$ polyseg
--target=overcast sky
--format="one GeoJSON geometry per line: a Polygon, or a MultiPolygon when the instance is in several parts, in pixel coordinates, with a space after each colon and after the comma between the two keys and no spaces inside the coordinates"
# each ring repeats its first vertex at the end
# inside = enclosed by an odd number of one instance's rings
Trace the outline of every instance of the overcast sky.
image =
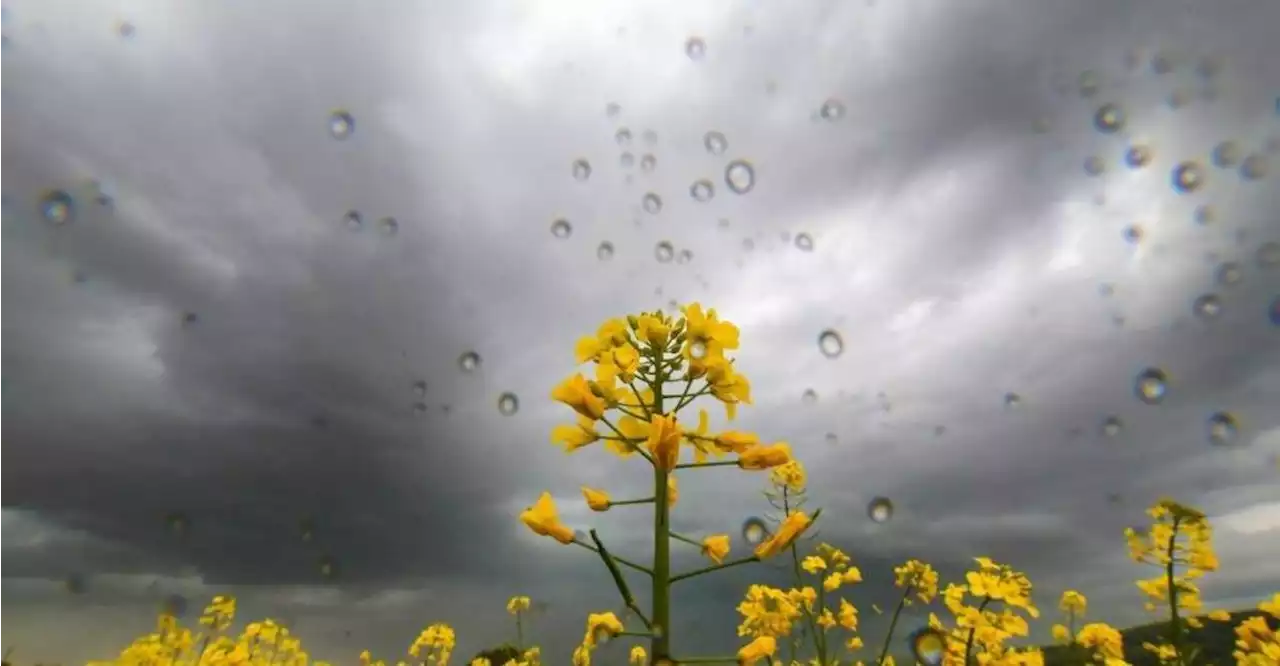
{"type": "MultiPolygon", "coordinates": [[[[645,556],[648,518],[639,510],[590,515],[577,494],[581,484],[640,494],[647,472],[594,450],[567,457],[547,442],[550,428],[570,417],[547,394],[573,368],[572,343],[608,316],[699,300],[742,327],[739,367],[754,381],[755,402],[739,425],[791,443],[810,471],[824,538],[849,550],[868,579],[855,593],[870,645],[885,627],[868,605],[892,606],[891,566],[915,555],[953,577],[980,553],[1029,571],[1046,612],[1068,585],[1090,594],[1093,617],[1125,625],[1143,618],[1121,534],[1162,493],[1198,505],[1214,517],[1223,569],[1203,584],[1210,606],[1240,607],[1280,588],[1280,305],[1280,147],[1280,3],[1263,1],[744,0],[689,3],[544,0],[433,3],[222,0],[6,0],[3,21],[3,619],[16,661],[76,662],[113,656],[172,594],[190,599],[192,617],[212,593],[236,593],[244,615],[293,621],[314,656],[347,663],[365,646],[394,661],[425,624],[447,620],[459,630],[459,658],[512,636],[502,604],[517,592],[545,603],[532,631],[555,661],[566,660],[587,612],[620,608],[606,571],[591,554],[530,535],[515,515],[546,489],[574,528],[598,526],[614,550],[645,556]],[[1156,406],[1135,398],[1135,378],[1147,367],[1165,372],[1168,391],[1156,406]],[[740,195],[726,186],[725,167],[735,158],[754,164],[754,187],[740,195]],[[1175,165],[1197,161],[1204,184],[1184,194],[1170,186],[1175,165]],[[74,201],[70,220],[50,222],[41,203],[55,189],[74,201]],[[1234,416],[1236,436],[1214,446],[1207,423],[1220,410],[1234,416]],[[893,520],[874,525],[864,510],[875,495],[894,500],[893,520]],[[1116,104],[1124,121],[1109,134],[1094,126],[1102,105],[1116,104]],[[331,136],[330,115],[342,108],[355,122],[345,140],[331,136]],[[843,336],[843,354],[825,357],[817,339],[828,328],[843,336]],[[716,186],[709,202],[694,201],[689,187],[704,177],[716,186]],[[504,391],[519,396],[519,412],[505,417],[496,406],[504,391]],[[1150,151],[1142,169],[1124,164],[1132,144],[1150,151]],[[165,526],[174,511],[190,522],[184,539],[165,526]],[[719,156],[703,147],[709,130],[728,139],[719,156]],[[1199,297],[1214,296],[1214,316],[1196,315],[1199,297]],[[303,543],[298,521],[311,516],[316,535],[303,543]],[[320,557],[337,563],[338,577],[321,577],[320,557]],[[458,366],[469,350],[482,360],[471,373],[458,366]],[[591,163],[589,179],[574,179],[576,159],[591,163]],[[700,59],[686,53],[691,36],[705,41],[700,59]],[[647,192],[661,197],[660,212],[643,209],[647,192]]],[[[676,651],[706,653],[735,647],[736,602],[752,580],[786,581],[762,565],[691,583],[678,596],[676,651]]],[[[764,476],[713,469],[683,476],[675,527],[690,534],[733,531],[762,504],[764,476]]],[[[697,554],[677,549],[677,568],[697,566],[697,554]]]]}

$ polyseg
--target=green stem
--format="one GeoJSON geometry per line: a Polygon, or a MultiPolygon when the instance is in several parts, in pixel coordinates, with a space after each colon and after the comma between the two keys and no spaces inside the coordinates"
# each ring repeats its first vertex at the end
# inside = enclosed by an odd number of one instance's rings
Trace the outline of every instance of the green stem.
{"type": "Polygon", "coordinates": [[[632,505],[647,504],[655,502],[657,498],[651,497],[646,498],[629,500],[612,500],[609,502],[610,506],[617,506],[632,505]]]}
{"type": "Polygon", "coordinates": [[[655,635],[651,632],[637,632],[623,631],[616,634],[617,636],[628,637],[636,637],[651,638],[655,635]]]}
{"type": "Polygon", "coordinates": [[[695,463],[689,463],[677,464],[675,469],[704,468],[709,467],[738,466],[738,461],[734,460],[732,461],[719,461],[695,463]]]}
{"type": "Polygon", "coordinates": [[[697,398],[711,393],[710,385],[695,393],[686,395],[677,405],[677,411],[690,404],[697,398]]]}
{"type": "Polygon", "coordinates": [[[649,410],[648,406],[644,405],[641,397],[641,393],[637,388],[633,379],[626,381],[627,385],[632,389],[633,393],[641,404],[639,405],[644,411],[644,418],[647,420],[651,418],[652,414],[649,410]]]}
{"type": "Polygon", "coordinates": [[[651,624],[639,608],[615,560],[609,553],[598,536],[594,529],[589,532],[592,539],[600,556],[608,569],[627,608],[636,613],[647,628],[652,628],[651,624]]]}
{"type": "Polygon", "coordinates": [[[912,585],[907,585],[902,596],[899,601],[891,618],[891,622],[883,644],[882,649],[875,663],[878,665],[883,663],[889,649],[895,629],[901,613],[909,596],[913,590],[912,585]]]}
{"type": "MultiPolygon", "coordinates": [[[[821,653],[819,633],[816,618],[806,603],[801,606],[808,630],[814,642],[815,652],[821,653]]],[[[793,542],[788,549],[791,555],[793,574],[798,588],[802,589],[804,585],[804,580],[802,575],[798,548],[797,544],[793,542]]],[[[792,512],[788,488],[782,487],[782,501],[783,519],[792,512]]]]}
{"type": "MultiPolygon", "coordinates": [[[[627,438],[618,428],[607,419],[601,418],[600,421],[610,428],[613,432],[623,439],[631,442],[632,438],[627,438]]],[[[654,462],[652,456],[640,446],[637,445],[630,449],[638,453],[652,464],[654,462]]]]}
{"type": "Polygon", "coordinates": [[[516,618],[517,638],[517,648],[523,655],[524,649],[523,631],[522,618],[522,612],[518,609],[515,614],[516,618]]]}
{"type": "Polygon", "coordinates": [[[1172,528],[1167,547],[1167,553],[1168,561],[1165,567],[1165,571],[1168,590],[1167,596],[1171,614],[1170,633],[1171,641],[1180,664],[1185,664],[1183,647],[1181,622],[1177,602],[1177,590],[1175,572],[1175,564],[1176,544],[1180,518],[1175,516],[1173,520],[1172,528]]]}
{"type": "Polygon", "coordinates": [[[674,532],[669,532],[669,537],[678,541],[681,541],[699,548],[702,548],[702,543],[674,532]]]}
{"type": "MultiPolygon", "coordinates": [[[[970,658],[976,631],[976,626],[971,628],[968,634],[966,642],[963,664],[967,666],[971,663],[970,658]]],[[[991,597],[985,597],[977,610],[980,618],[982,613],[991,601],[991,597]]]]}
{"type": "MultiPolygon", "coordinates": [[[[661,465],[653,464],[655,505],[654,510],[654,546],[652,588],[652,628],[655,634],[651,640],[650,658],[652,663],[658,663],[663,660],[670,660],[670,548],[669,525],[669,490],[668,471],[661,465]]],[[[655,345],[652,352],[655,367],[652,387],[653,395],[652,414],[664,414],[663,384],[666,378],[663,366],[663,349],[655,345]]]]}
{"type": "Polygon", "coordinates": [[[713,565],[692,571],[670,577],[669,583],[673,584],[678,581],[736,566],[761,561],[756,555],[746,557],[721,564],[713,565]]]}
{"type": "MultiPolygon", "coordinates": [[[[610,556],[617,563],[632,569],[652,576],[655,573],[649,568],[620,557],[610,556]]],[[[598,552],[594,546],[582,542],[575,539],[573,543],[593,552],[598,552]]]]}

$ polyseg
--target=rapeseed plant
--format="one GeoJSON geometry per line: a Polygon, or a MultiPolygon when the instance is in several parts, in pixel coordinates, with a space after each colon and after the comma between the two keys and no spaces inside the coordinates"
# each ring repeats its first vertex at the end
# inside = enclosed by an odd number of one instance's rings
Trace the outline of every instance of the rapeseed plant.
{"type": "MultiPolygon", "coordinates": [[[[691,661],[671,656],[671,589],[674,583],[737,565],[762,561],[788,550],[818,516],[798,509],[787,512],[774,532],[757,545],[751,555],[726,561],[731,545],[727,534],[706,535],[699,539],[671,532],[670,510],[678,499],[677,471],[733,465],[745,470],[771,470],[792,463],[791,448],[784,442],[766,444],[754,433],[732,430],[710,433],[708,411],[700,410],[696,426],[689,430],[680,421],[679,413],[704,395],[722,403],[728,420],[734,420],[738,406],[751,403],[751,385],[727,354],[739,347],[739,329],[697,303],[682,308],[678,318],[656,311],[607,320],[594,334],[580,339],[574,348],[577,362],[593,366],[592,379],[578,372],[555,387],[550,396],[574,410],[577,422],[552,429],[551,440],[570,454],[598,442],[618,457],[643,459],[652,469],[652,496],[617,501],[604,489],[585,487],[581,491],[590,510],[603,513],[620,506],[652,504],[654,553],[651,565],[642,565],[612,554],[592,529],[589,544],[561,522],[550,492],[545,492],[519,517],[534,533],[596,552],[609,571],[626,607],[644,629],[630,632],[613,613],[590,613],[583,640],[573,654],[574,666],[587,666],[597,645],[617,636],[648,637],[652,663],[691,661]],[[670,542],[691,544],[712,562],[710,566],[680,574],[671,573],[670,542]],[[651,607],[646,614],[636,603],[621,567],[647,575],[651,586],[651,607]],[[691,452],[692,462],[681,462],[684,451],[691,452]],[[736,460],[712,460],[734,453],[736,460]]],[[[743,648],[737,657],[697,657],[700,662],[729,661],[772,656],[777,644],[757,639],[743,648]]]]}

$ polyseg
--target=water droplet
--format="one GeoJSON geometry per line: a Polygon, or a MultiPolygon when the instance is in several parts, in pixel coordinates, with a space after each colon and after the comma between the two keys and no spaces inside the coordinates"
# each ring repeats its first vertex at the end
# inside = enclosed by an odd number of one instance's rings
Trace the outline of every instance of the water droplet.
{"type": "Polygon", "coordinates": [[[1139,373],[1136,378],[1134,388],[1136,397],[1143,402],[1150,405],[1160,404],[1166,396],[1168,391],[1168,378],[1165,372],[1157,368],[1148,368],[1139,373]]]}
{"type": "Polygon", "coordinates": [[[428,387],[426,380],[416,380],[413,385],[413,390],[416,395],[420,397],[424,397],[426,395],[428,387]]]}
{"type": "Polygon", "coordinates": [[[891,500],[885,497],[876,497],[871,500],[867,507],[867,515],[873,522],[882,524],[888,522],[892,518],[894,511],[894,506],[891,500]]]}
{"type": "Polygon", "coordinates": [[[1222,305],[1221,300],[1216,294],[1205,294],[1196,298],[1193,302],[1192,309],[1194,314],[1199,318],[1206,321],[1215,319],[1222,313],[1222,305]]]}
{"type": "Polygon", "coordinates": [[[1280,242],[1269,241],[1263,243],[1257,248],[1256,255],[1256,262],[1259,268],[1272,268],[1280,266],[1280,242]]]}
{"type": "Polygon", "coordinates": [[[685,51],[687,56],[693,60],[700,60],[705,56],[706,48],[705,41],[699,37],[689,37],[685,44],[685,51]]]}
{"type": "Polygon", "coordinates": [[[632,131],[624,127],[618,129],[615,134],[615,141],[620,146],[627,146],[631,144],[632,140],[632,131]]]}
{"type": "Polygon", "coordinates": [[[39,208],[41,215],[45,220],[55,225],[62,225],[74,221],[75,211],[74,201],[68,193],[62,190],[49,190],[41,197],[39,208]]]}
{"type": "Polygon", "coordinates": [[[1112,134],[1124,128],[1126,121],[1126,115],[1123,109],[1119,105],[1112,103],[1108,103],[1103,105],[1095,112],[1093,122],[1096,129],[1100,132],[1107,134],[1112,134]]]}
{"type": "Polygon", "coordinates": [[[655,258],[661,263],[667,263],[671,261],[674,255],[674,246],[668,241],[659,241],[655,247],[655,258]]]}
{"type": "Polygon", "coordinates": [[[184,327],[193,325],[199,322],[199,313],[188,311],[183,313],[181,320],[181,322],[184,327]]]}
{"type": "Polygon", "coordinates": [[[661,212],[663,205],[662,199],[655,193],[649,192],[644,195],[642,199],[642,207],[647,213],[655,215],[661,212]]]}
{"type": "Polygon", "coordinates": [[[833,98],[828,98],[822,105],[820,109],[820,114],[823,119],[830,121],[836,121],[842,119],[846,113],[846,106],[840,101],[833,98]]]}
{"type": "Polygon", "coordinates": [[[1219,168],[1229,169],[1237,166],[1240,162],[1242,156],[1242,152],[1240,147],[1235,141],[1227,140],[1219,143],[1214,147],[1211,153],[1211,160],[1214,165],[1219,168]]]}
{"type": "Polygon", "coordinates": [[[1241,163],[1240,170],[1241,177],[1248,181],[1254,181],[1263,179],[1267,176],[1269,169],[1267,157],[1262,154],[1256,153],[1248,155],[1241,163]]]}
{"type": "Polygon", "coordinates": [[[815,390],[811,388],[806,388],[802,394],[802,403],[809,405],[817,404],[818,396],[815,390]]]}
{"type": "Polygon", "coordinates": [[[711,181],[707,179],[699,179],[692,184],[690,188],[690,193],[693,198],[700,202],[706,202],[713,198],[714,194],[714,187],[711,181]]]}
{"type": "Polygon", "coordinates": [[[190,528],[190,521],[184,513],[180,512],[173,512],[166,515],[165,523],[170,532],[176,535],[181,536],[185,534],[190,528]]]}
{"type": "Polygon", "coordinates": [[[754,168],[748,160],[737,159],[730,162],[725,169],[725,182],[731,190],[738,194],[746,194],[753,189],[755,182],[755,173],[754,168]]]}
{"type": "Polygon", "coordinates": [[[640,164],[642,171],[647,172],[653,172],[656,168],[656,157],[651,154],[646,154],[642,156],[640,164]]]}
{"type": "Polygon", "coordinates": [[[1200,189],[1205,180],[1204,168],[1197,161],[1184,161],[1173,168],[1171,175],[1171,183],[1175,191],[1182,194],[1190,193],[1200,189]]]}
{"type": "Polygon", "coordinates": [[[743,250],[749,252],[754,250],[755,246],[754,239],[750,238],[744,238],[742,241],[743,250]]]}
{"type": "Polygon", "coordinates": [[[428,411],[428,407],[426,403],[422,402],[416,402],[411,406],[414,412],[419,415],[424,414],[428,411]]]}
{"type": "Polygon", "coordinates": [[[1217,218],[1215,209],[1210,204],[1202,204],[1197,206],[1193,213],[1193,218],[1196,223],[1200,225],[1207,225],[1213,223],[1217,218]]]}
{"type": "Polygon", "coordinates": [[[1105,161],[1099,156],[1088,156],[1083,163],[1083,169],[1087,176],[1095,177],[1104,173],[1106,169],[1105,161]]]}
{"type": "Polygon", "coordinates": [[[572,162],[572,175],[575,180],[582,181],[588,180],[592,172],[590,164],[586,159],[580,158],[572,162]]]}
{"type": "Polygon", "coordinates": [[[379,222],[379,230],[386,236],[393,236],[397,234],[399,229],[399,222],[393,217],[384,217],[379,222]]]}
{"type": "Polygon", "coordinates": [[[128,39],[133,37],[136,32],[136,27],[130,21],[121,21],[117,28],[118,34],[123,38],[128,39]]]}
{"type": "Polygon", "coordinates": [[[910,637],[912,651],[917,661],[924,666],[940,666],[946,654],[946,636],[939,630],[929,627],[924,627],[914,632],[910,637]]]}
{"type": "Polygon", "coordinates": [[[1101,84],[1100,78],[1098,74],[1091,70],[1086,70],[1079,75],[1078,82],[1078,89],[1081,96],[1088,98],[1096,95],[1100,88],[1101,84]]]}
{"type": "Polygon", "coordinates": [[[600,243],[597,249],[597,258],[602,261],[608,261],[614,256],[615,250],[613,244],[607,240],[600,243]]]}
{"type": "Polygon", "coordinates": [[[1105,417],[1100,426],[1100,432],[1107,437],[1114,437],[1120,434],[1123,429],[1123,422],[1118,416],[1112,415],[1105,417]]]}
{"type": "Polygon", "coordinates": [[[498,399],[497,406],[500,413],[505,416],[510,416],[515,414],[519,408],[519,403],[518,398],[514,393],[508,392],[503,392],[498,399]]]}
{"type": "Polygon", "coordinates": [[[1237,262],[1224,262],[1215,270],[1215,278],[1218,283],[1224,286],[1234,286],[1240,283],[1243,278],[1243,274],[1242,267],[1237,262]]]}
{"type": "Polygon", "coordinates": [[[839,333],[833,330],[829,329],[821,332],[818,338],[818,345],[820,350],[823,355],[829,358],[834,358],[840,356],[843,351],[843,340],[839,333]]]}
{"type": "Polygon", "coordinates": [[[1139,169],[1144,167],[1151,162],[1153,155],[1151,148],[1145,145],[1139,144],[1131,145],[1126,151],[1125,156],[1125,161],[1126,165],[1133,169],[1139,169]]]}
{"type": "Polygon", "coordinates": [[[1228,412],[1216,412],[1210,416],[1207,422],[1208,437],[1211,444],[1219,446],[1231,444],[1235,441],[1238,434],[1238,420],[1234,415],[1228,412]]]}
{"type": "Polygon", "coordinates": [[[838,443],[838,437],[836,433],[832,432],[827,432],[824,437],[825,441],[828,445],[834,445],[838,443]]]}
{"type": "Polygon", "coordinates": [[[344,140],[350,137],[353,133],[355,129],[355,121],[353,117],[349,112],[340,109],[331,112],[328,123],[330,135],[335,139],[344,140]]]}
{"type": "Polygon", "coordinates": [[[728,144],[727,138],[723,133],[716,131],[708,131],[704,136],[704,146],[707,152],[713,155],[721,155],[727,150],[728,144]]]}
{"type": "Polygon", "coordinates": [[[742,538],[748,545],[755,546],[759,545],[768,538],[769,532],[767,525],[761,518],[755,517],[750,517],[744,523],[742,527],[742,538]]]}
{"type": "Polygon", "coordinates": [[[319,558],[317,564],[318,570],[321,576],[327,579],[336,577],[338,572],[338,567],[336,561],[331,557],[326,555],[319,558]]]}
{"type": "Polygon", "coordinates": [[[480,355],[477,352],[469,350],[460,355],[458,362],[459,367],[463,372],[470,373],[478,369],[482,362],[480,355]]]}
{"type": "Polygon", "coordinates": [[[692,251],[687,249],[681,249],[677,256],[677,264],[686,264],[692,261],[693,257],[692,251]]]}
{"type": "Polygon", "coordinates": [[[808,252],[813,250],[814,244],[812,237],[807,233],[801,232],[795,236],[795,247],[802,251],[808,252]]]}
{"type": "Polygon", "coordinates": [[[1022,399],[1020,395],[1014,392],[1009,392],[1004,395],[1003,401],[1006,408],[1015,408],[1021,405],[1022,399]]]}
{"type": "Polygon", "coordinates": [[[621,113],[621,106],[615,102],[611,102],[606,105],[606,116],[611,118],[616,117],[621,113]]]}
{"type": "Polygon", "coordinates": [[[346,228],[351,231],[358,231],[362,229],[363,225],[363,219],[360,213],[355,210],[350,210],[343,216],[343,223],[346,228]]]}
{"type": "Polygon", "coordinates": [[[690,344],[689,353],[692,360],[701,360],[705,358],[707,353],[707,347],[704,341],[696,340],[690,344]]]}
{"type": "Polygon", "coordinates": [[[551,225],[551,231],[554,237],[562,239],[568,238],[572,233],[572,227],[568,220],[561,218],[556,218],[551,225]]]}
{"type": "Polygon", "coordinates": [[[1138,225],[1128,225],[1122,229],[1122,236],[1128,243],[1136,244],[1140,242],[1144,234],[1142,227],[1138,225]]]}

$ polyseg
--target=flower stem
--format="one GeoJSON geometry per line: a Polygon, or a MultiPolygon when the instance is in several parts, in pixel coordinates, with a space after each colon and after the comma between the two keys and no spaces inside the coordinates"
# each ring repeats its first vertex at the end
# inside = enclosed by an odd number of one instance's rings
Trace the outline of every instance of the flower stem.
{"type": "MultiPolygon", "coordinates": [[[[617,563],[632,569],[653,576],[653,571],[649,568],[626,559],[614,556],[610,557],[617,563]]],[[[593,552],[598,552],[596,547],[582,542],[575,539],[573,543],[593,552]]]]}
{"type": "Polygon", "coordinates": [[[656,501],[655,496],[646,498],[627,500],[612,500],[609,502],[610,506],[635,505],[652,503],[656,501]]]}
{"type": "MultiPolygon", "coordinates": [[[[670,659],[670,582],[669,491],[668,471],[661,465],[654,464],[654,551],[652,572],[652,629],[655,633],[651,641],[651,664],[670,659]]],[[[664,414],[663,385],[667,377],[663,364],[663,348],[659,345],[654,345],[652,352],[655,367],[652,386],[653,395],[652,414],[664,414]]]]}
{"type": "Polygon", "coordinates": [[[696,463],[685,463],[676,465],[674,469],[702,468],[709,467],[734,466],[738,466],[739,462],[735,460],[733,461],[720,461],[696,463]]]}
{"type": "MultiPolygon", "coordinates": [[[[821,657],[822,649],[820,635],[814,614],[807,604],[802,604],[801,606],[809,633],[813,641],[816,653],[821,657]]],[[[803,589],[804,585],[804,580],[802,575],[798,547],[794,542],[787,547],[791,554],[793,574],[798,588],[803,589]]],[[[783,513],[784,517],[791,514],[790,498],[788,490],[785,486],[782,490],[783,513]]]]}
{"type": "Polygon", "coordinates": [[[524,649],[522,615],[522,611],[517,610],[515,614],[516,619],[517,639],[516,647],[523,655],[524,649]]]}
{"type": "Polygon", "coordinates": [[[637,632],[624,631],[616,633],[617,636],[630,637],[638,637],[651,638],[655,635],[651,632],[637,632]]]}
{"type": "Polygon", "coordinates": [[[648,629],[653,627],[637,605],[633,596],[615,560],[609,553],[598,536],[594,529],[589,532],[592,539],[600,556],[604,562],[614,580],[616,586],[620,593],[626,606],[638,616],[648,629]]]}
{"type": "Polygon", "coordinates": [[[670,578],[669,582],[673,584],[678,581],[690,578],[739,565],[760,561],[759,557],[753,555],[742,558],[721,564],[713,565],[692,571],[672,576],[670,578]]]}
{"type": "MultiPolygon", "coordinates": [[[[970,628],[966,642],[963,664],[967,666],[971,663],[971,654],[976,632],[976,626],[970,628]]],[[[979,616],[980,616],[992,599],[989,597],[985,597],[977,609],[979,616]]]]}
{"type": "Polygon", "coordinates": [[[697,541],[674,532],[669,532],[669,537],[676,540],[701,548],[702,544],[697,541]]]}
{"type": "Polygon", "coordinates": [[[880,654],[875,662],[877,665],[882,664],[889,649],[898,620],[907,600],[908,596],[912,593],[913,589],[912,585],[907,585],[903,595],[899,601],[892,616],[891,621],[880,654]]]}
{"type": "Polygon", "coordinates": [[[1180,518],[1175,514],[1167,547],[1168,561],[1165,566],[1166,579],[1168,590],[1167,594],[1171,617],[1170,628],[1170,639],[1180,665],[1186,663],[1182,642],[1182,630],[1178,607],[1175,571],[1175,559],[1177,539],[1180,518]]]}

